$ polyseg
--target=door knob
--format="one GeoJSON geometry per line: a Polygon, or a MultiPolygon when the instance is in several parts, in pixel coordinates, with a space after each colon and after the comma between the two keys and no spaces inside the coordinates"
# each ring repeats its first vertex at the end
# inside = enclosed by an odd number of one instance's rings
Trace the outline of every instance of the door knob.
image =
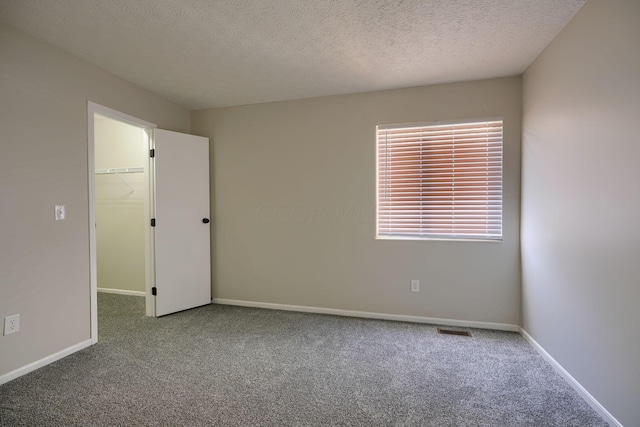
{"type": "Polygon", "coordinates": [[[207,218],[203,218],[202,221],[202,222],[206,224],[210,222],[211,221],[207,218]]]}

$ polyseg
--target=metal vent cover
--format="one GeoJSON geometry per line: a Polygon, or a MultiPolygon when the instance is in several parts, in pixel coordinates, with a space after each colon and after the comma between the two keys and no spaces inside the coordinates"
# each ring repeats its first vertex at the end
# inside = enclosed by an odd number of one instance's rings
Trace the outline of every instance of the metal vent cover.
{"type": "Polygon", "coordinates": [[[471,337],[471,333],[468,331],[457,330],[453,329],[441,328],[437,328],[438,333],[442,334],[453,335],[471,337]]]}

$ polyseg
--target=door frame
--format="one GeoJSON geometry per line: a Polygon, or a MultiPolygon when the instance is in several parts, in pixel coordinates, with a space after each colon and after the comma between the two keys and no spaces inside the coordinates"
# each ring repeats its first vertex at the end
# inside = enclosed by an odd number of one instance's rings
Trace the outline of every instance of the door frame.
{"type": "MultiPolygon", "coordinates": [[[[88,187],[89,209],[89,247],[90,269],[90,335],[92,344],[96,344],[98,340],[97,295],[97,260],[96,211],[95,180],[95,136],[94,119],[97,114],[144,129],[147,136],[148,145],[149,149],[153,147],[153,131],[157,125],[88,100],[87,105],[88,155],[88,187]]],[[[155,305],[151,290],[154,282],[153,253],[153,237],[150,227],[145,227],[145,240],[146,244],[145,255],[145,304],[147,316],[155,316],[155,305]]],[[[147,180],[147,190],[144,197],[146,223],[149,224],[153,214],[153,183],[150,157],[147,156],[146,174],[147,180]]]]}

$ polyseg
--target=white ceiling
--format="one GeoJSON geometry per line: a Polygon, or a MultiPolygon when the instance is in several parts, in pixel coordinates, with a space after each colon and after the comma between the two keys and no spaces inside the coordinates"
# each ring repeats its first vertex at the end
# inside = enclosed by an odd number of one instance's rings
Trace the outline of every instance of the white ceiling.
{"type": "Polygon", "coordinates": [[[238,105],[517,75],[521,74],[587,0],[55,0],[0,0],[0,22],[8,24],[60,48],[150,91],[190,109],[238,105]]]}

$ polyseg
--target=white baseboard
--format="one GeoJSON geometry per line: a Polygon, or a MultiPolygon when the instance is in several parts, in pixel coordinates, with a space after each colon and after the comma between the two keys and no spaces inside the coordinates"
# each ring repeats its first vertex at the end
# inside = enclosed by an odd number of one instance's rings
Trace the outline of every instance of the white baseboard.
{"type": "Polygon", "coordinates": [[[259,302],[227,299],[213,298],[211,303],[218,304],[271,309],[289,311],[303,312],[372,319],[391,320],[418,323],[452,326],[477,328],[518,332],[519,326],[510,324],[447,319],[416,316],[356,311],[338,309],[303,306],[259,302]]]}
{"type": "Polygon", "coordinates": [[[539,344],[522,328],[520,328],[520,333],[541,355],[576,391],[601,417],[613,427],[623,427],[623,425],[618,421],[574,378],[539,344]]]}
{"type": "Polygon", "coordinates": [[[98,293],[99,292],[115,294],[134,296],[140,296],[145,297],[146,293],[143,291],[137,291],[125,290],[109,288],[97,288],[98,293]]]}
{"type": "Polygon", "coordinates": [[[88,347],[92,344],[91,338],[46,357],[10,372],[1,376],[0,377],[0,385],[1,385],[40,368],[88,347]]]}

